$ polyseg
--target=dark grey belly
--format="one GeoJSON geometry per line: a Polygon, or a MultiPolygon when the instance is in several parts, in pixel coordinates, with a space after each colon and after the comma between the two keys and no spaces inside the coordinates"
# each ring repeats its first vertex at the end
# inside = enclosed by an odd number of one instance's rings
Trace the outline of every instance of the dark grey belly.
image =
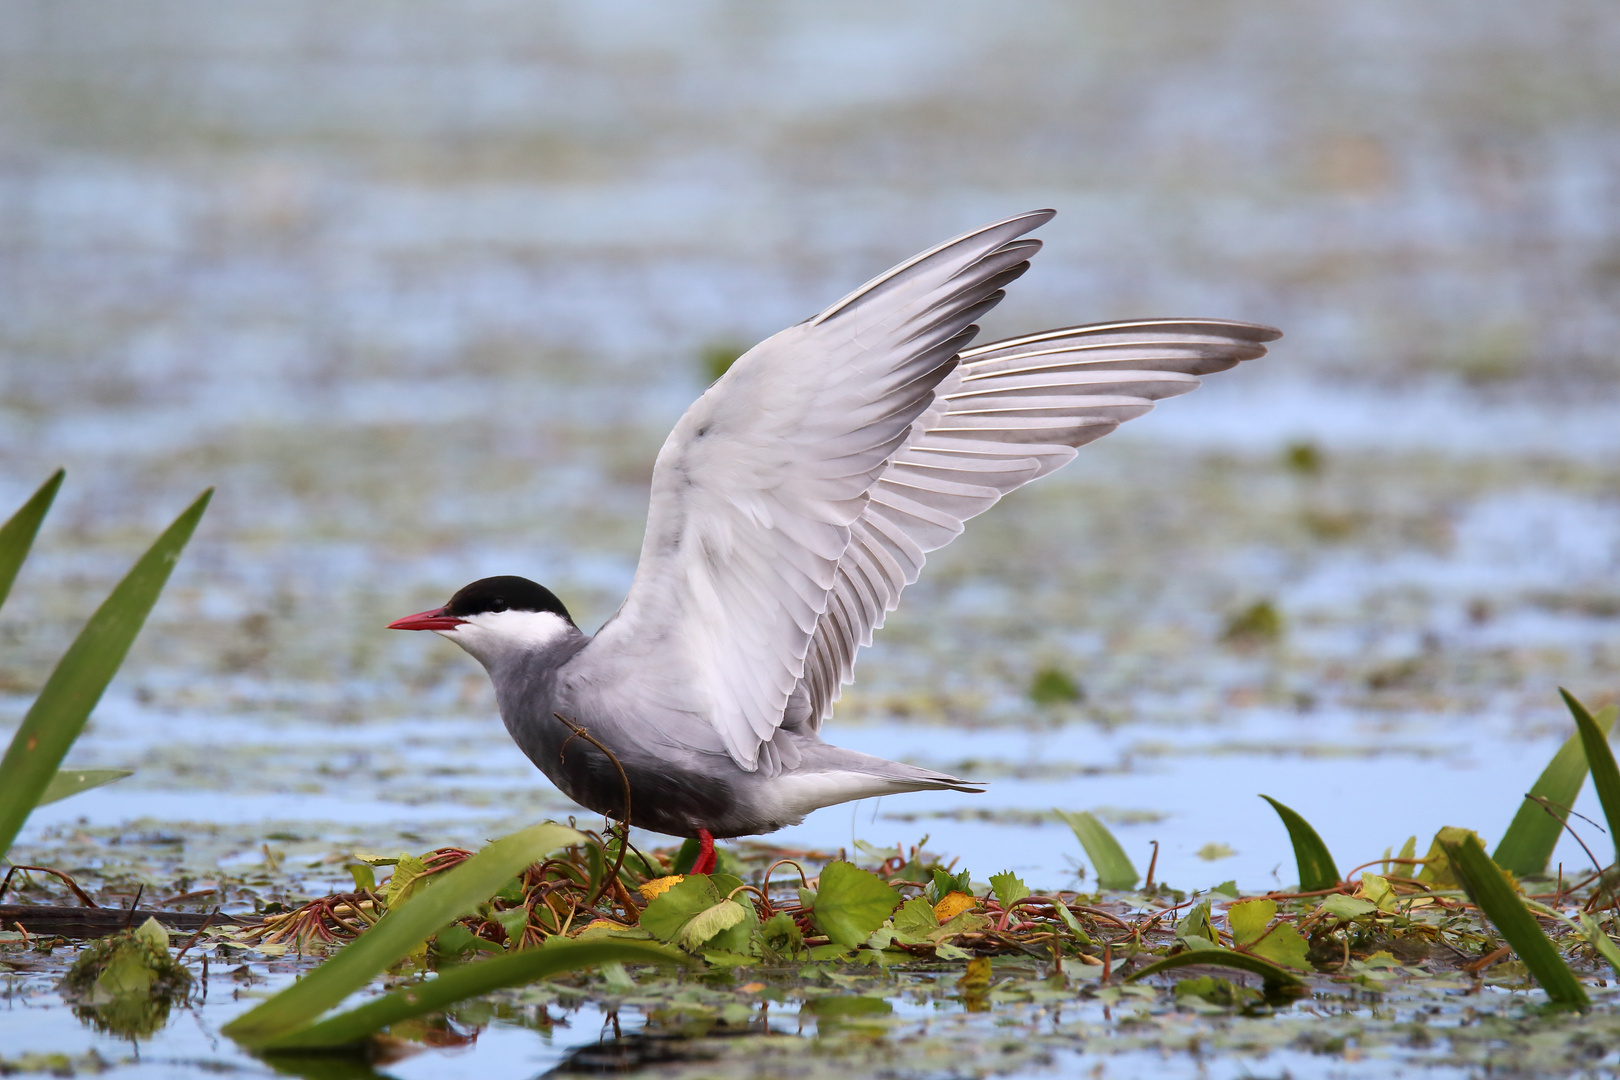
{"type": "Polygon", "coordinates": [[[693,837],[701,827],[722,838],[768,831],[784,823],[754,820],[740,798],[737,787],[723,778],[673,768],[666,763],[637,758],[623,759],[624,777],[598,748],[577,737],[562,749],[560,762],[554,759],[549,769],[537,762],[566,795],[592,811],[620,820],[625,814],[625,779],[629,784],[631,825],[674,836],[693,837]]]}

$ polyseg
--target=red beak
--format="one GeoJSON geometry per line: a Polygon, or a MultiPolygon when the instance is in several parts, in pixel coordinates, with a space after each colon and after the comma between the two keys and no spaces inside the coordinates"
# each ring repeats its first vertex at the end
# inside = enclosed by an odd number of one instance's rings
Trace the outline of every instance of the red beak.
{"type": "Polygon", "coordinates": [[[441,608],[410,615],[390,623],[387,628],[402,630],[438,630],[449,629],[462,624],[465,620],[444,614],[441,608]]]}

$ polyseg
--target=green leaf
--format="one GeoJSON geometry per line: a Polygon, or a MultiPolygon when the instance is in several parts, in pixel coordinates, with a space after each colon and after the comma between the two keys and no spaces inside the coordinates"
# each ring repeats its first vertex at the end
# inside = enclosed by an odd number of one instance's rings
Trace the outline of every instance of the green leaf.
{"type": "Polygon", "coordinates": [[[1296,812],[1269,796],[1261,795],[1271,805],[1285,824],[1294,848],[1301,891],[1312,891],[1332,888],[1341,880],[1330,853],[1314,829],[1296,812]]]}
{"type": "Polygon", "coordinates": [[[741,904],[729,899],[728,894],[742,883],[729,875],[690,875],[655,898],[641,914],[639,925],[659,939],[694,950],[706,944],[721,951],[745,952],[757,918],[751,904],[741,904]]]}
{"type": "Polygon", "coordinates": [[[370,891],[376,888],[375,872],[371,866],[364,863],[357,862],[349,864],[345,867],[350,873],[355,885],[356,891],[370,891]]]}
{"type": "Polygon", "coordinates": [[[1278,911],[1277,902],[1267,899],[1254,899],[1233,905],[1228,911],[1228,923],[1236,945],[1241,948],[1247,946],[1260,939],[1265,933],[1266,928],[1278,911]]]}
{"type": "Polygon", "coordinates": [[[414,856],[402,853],[394,865],[384,897],[386,907],[390,909],[401,907],[413,897],[431,884],[427,866],[422,860],[414,856]]]}
{"type": "MultiPolygon", "coordinates": [[[[1568,808],[1573,807],[1585,782],[1589,770],[1581,733],[1578,729],[1561,747],[1540,775],[1521,804],[1492,857],[1499,866],[1521,877],[1544,875],[1563,830],[1568,808]]],[[[1619,709],[1612,705],[1597,713],[1593,720],[1606,736],[1612,729],[1619,709]]]]}
{"type": "Polygon", "coordinates": [[[756,938],[761,946],[760,951],[762,955],[771,960],[783,961],[797,958],[804,949],[802,932],[792,917],[785,912],[777,912],[759,926],[756,938]]]}
{"type": "Polygon", "coordinates": [[[1212,922],[1211,913],[1211,904],[1209,900],[1203,900],[1191,907],[1176,924],[1174,932],[1177,938],[1186,941],[1190,939],[1218,943],[1218,938],[1212,922]]]}
{"type": "Polygon", "coordinates": [[[1442,830],[1437,839],[1447,854],[1451,868],[1471,898],[1525,964],[1553,1002],[1583,1010],[1591,1004],[1586,992],[1524,904],[1514,892],[1500,868],[1490,860],[1476,836],[1463,830],[1442,830]]]}
{"type": "Polygon", "coordinates": [[[1096,944],[1066,904],[1060,900],[1054,904],[1054,909],[1061,920],[1079,944],[1089,946],[1096,944]]]}
{"type": "Polygon", "coordinates": [[[1384,877],[1364,872],[1360,880],[1360,891],[1365,898],[1376,906],[1378,911],[1388,913],[1394,912],[1398,909],[1399,897],[1384,877]]]}
{"type": "Polygon", "coordinates": [[[1100,820],[1088,812],[1071,813],[1056,809],[1059,816],[1069,825],[1080,842],[1092,864],[1099,886],[1111,890],[1128,890],[1134,888],[1140,878],[1118,842],[1100,820]]]}
{"type": "Polygon", "coordinates": [[[991,925],[991,921],[987,916],[971,911],[963,911],[939,926],[930,936],[931,940],[938,942],[945,941],[962,934],[988,929],[991,925]]]}
{"type": "Polygon", "coordinates": [[[0,855],[4,855],[27,818],[51,784],[65,756],[123,660],[166,583],[179,556],[205,510],[213,490],[208,489],[170,525],[103,602],[62,657],[14,735],[0,766],[0,855]]]}
{"type": "Polygon", "coordinates": [[[1228,912],[1228,922],[1236,945],[1241,949],[1279,964],[1304,970],[1312,970],[1307,957],[1308,945],[1293,926],[1287,923],[1271,924],[1278,911],[1277,902],[1267,899],[1254,899],[1233,905],[1228,912]]]}
{"type": "Polygon", "coordinates": [[[1603,730],[1580,702],[1561,687],[1560,693],[1575,719],[1595,787],[1601,803],[1617,855],[1620,861],[1620,772],[1603,730]]]}
{"type": "Polygon", "coordinates": [[[112,783],[132,775],[132,770],[122,769],[87,769],[83,770],[58,770],[35,806],[42,806],[79,793],[112,783]]]}
{"type": "MultiPolygon", "coordinates": [[[[256,1049],[279,1051],[338,1047],[358,1044],[382,1028],[425,1013],[442,1011],[458,1002],[506,987],[526,984],[551,975],[615,963],[688,963],[692,962],[664,948],[647,943],[599,940],[586,942],[560,941],[547,947],[521,950],[454,967],[430,980],[405,987],[324,1021],[252,1043],[256,1049]]],[[[436,899],[443,887],[441,883],[432,894],[436,899]]],[[[336,960],[315,970],[317,975],[336,960]]]]}
{"type": "Polygon", "coordinates": [[[1470,836],[1483,847],[1483,842],[1473,831],[1454,827],[1445,827],[1437,832],[1425,857],[1417,879],[1433,888],[1452,889],[1463,887],[1461,880],[1454,871],[1447,845],[1461,842],[1470,836]]]}
{"type": "Polygon", "coordinates": [[[1620,974],[1620,950],[1595,917],[1582,911],[1578,916],[1583,938],[1608,962],[1616,974],[1620,974]]]}
{"type": "Polygon", "coordinates": [[[1025,883],[1015,874],[1009,871],[990,876],[990,882],[994,893],[1005,909],[1020,900],[1032,895],[1025,883]]]}
{"type": "Polygon", "coordinates": [[[892,927],[896,938],[908,944],[917,944],[927,940],[932,933],[938,929],[939,923],[932,907],[923,898],[917,897],[907,901],[893,914],[892,927]]]}
{"type": "Polygon", "coordinates": [[[161,953],[167,950],[169,942],[168,932],[158,921],[155,917],[150,917],[137,928],[133,932],[136,938],[144,942],[152,949],[161,953]]]}
{"type": "Polygon", "coordinates": [[[391,910],[350,945],[297,982],[224,1026],[221,1032],[241,1043],[259,1046],[304,1027],[424,943],[430,936],[487,900],[514,875],[562,847],[585,841],[576,830],[546,822],[499,840],[438,877],[434,886],[403,906],[391,910]]]}
{"type": "Polygon", "coordinates": [[[729,899],[724,899],[690,919],[682,929],[679,943],[690,949],[696,949],[720,933],[744,921],[746,915],[743,905],[729,899]]]}
{"type": "Polygon", "coordinates": [[[1265,936],[1250,946],[1248,951],[1283,966],[1308,971],[1314,970],[1308,958],[1308,944],[1293,925],[1283,922],[1273,926],[1265,936]]]}
{"type": "Polygon", "coordinates": [[[932,871],[932,900],[936,903],[953,892],[961,892],[969,895],[973,894],[970,872],[965,869],[955,875],[944,869],[936,867],[932,871]]]}
{"type": "Polygon", "coordinates": [[[1189,966],[1217,966],[1237,969],[1261,976],[1267,990],[1303,988],[1306,984],[1298,975],[1255,955],[1213,947],[1190,950],[1149,964],[1126,976],[1125,982],[1133,982],[1146,977],[1189,966]]]}
{"type": "Polygon", "coordinates": [[[835,943],[850,947],[859,946],[886,921],[900,900],[894,890],[879,877],[848,862],[839,861],[828,864],[821,874],[814,907],[811,913],[815,925],[835,943]]]}
{"type": "Polygon", "coordinates": [[[24,503],[0,529],[0,606],[4,603],[65,475],[64,471],[59,469],[24,503]]]}
{"type": "Polygon", "coordinates": [[[493,920],[501,925],[506,935],[509,947],[515,948],[520,945],[529,921],[529,910],[524,907],[517,907],[494,913],[493,920]]]}
{"type": "Polygon", "coordinates": [[[1341,894],[1333,894],[1325,899],[1317,909],[1337,919],[1347,921],[1357,919],[1376,913],[1379,909],[1378,904],[1370,900],[1352,897],[1341,894]]]}

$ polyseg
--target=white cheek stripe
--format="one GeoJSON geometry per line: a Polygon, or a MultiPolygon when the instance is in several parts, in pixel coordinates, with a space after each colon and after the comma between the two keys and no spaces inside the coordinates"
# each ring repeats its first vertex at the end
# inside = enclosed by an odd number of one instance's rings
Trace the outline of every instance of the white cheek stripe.
{"type": "Polygon", "coordinates": [[[467,623],[513,644],[523,646],[546,646],[566,636],[569,626],[562,618],[551,612],[508,611],[499,613],[488,613],[472,616],[467,623]]]}
{"type": "Polygon", "coordinates": [[[437,632],[460,646],[487,666],[523,654],[546,648],[566,638],[571,631],[570,625],[558,615],[548,612],[507,611],[496,613],[481,613],[466,617],[460,626],[437,632]]]}

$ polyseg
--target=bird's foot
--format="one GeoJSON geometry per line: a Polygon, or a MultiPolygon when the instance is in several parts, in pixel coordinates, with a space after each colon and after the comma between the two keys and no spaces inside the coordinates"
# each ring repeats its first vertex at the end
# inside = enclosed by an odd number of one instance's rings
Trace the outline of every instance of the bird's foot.
{"type": "Polygon", "coordinates": [[[698,855],[691,869],[691,873],[708,875],[714,872],[717,861],[713,837],[709,831],[699,828],[698,833],[700,847],[698,855]]]}

